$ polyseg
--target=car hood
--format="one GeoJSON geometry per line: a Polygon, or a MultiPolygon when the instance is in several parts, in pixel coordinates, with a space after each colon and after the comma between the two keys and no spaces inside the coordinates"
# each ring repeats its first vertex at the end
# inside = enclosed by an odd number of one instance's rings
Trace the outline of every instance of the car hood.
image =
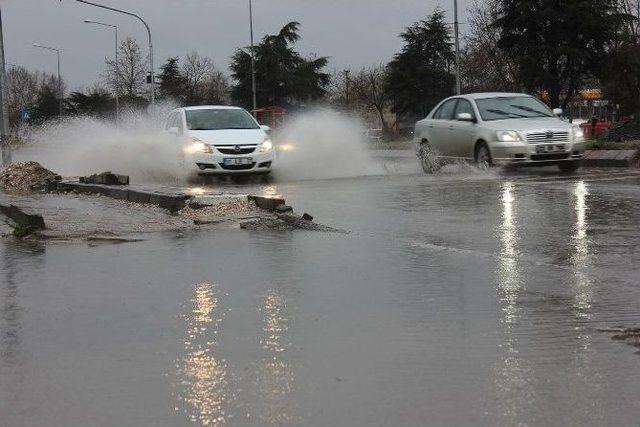
{"type": "Polygon", "coordinates": [[[224,129],[222,130],[213,130],[199,131],[191,130],[187,132],[189,136],[197,138],[206,143],[214,145],[259,145],[265,140],[266,134],[262,129],[224,129]]]}
{"type": "Polygon", "coordinates": [[[570,130],[572,125],[559,119],[559,118],[551,117],[547,118],[511,119],[484,122],[483,125],[488,128],[495,130],[531,131],[538,130],[570,130]]]}

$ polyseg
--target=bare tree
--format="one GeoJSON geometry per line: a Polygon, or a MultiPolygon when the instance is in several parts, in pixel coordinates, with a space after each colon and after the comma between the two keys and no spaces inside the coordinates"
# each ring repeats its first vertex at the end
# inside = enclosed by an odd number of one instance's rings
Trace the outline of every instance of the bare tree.
{"type": "Polygon", "coordinates": [[[7,89],[8,95],[7,103],[10,123],[15,124],[19,119],[20,109],[23,107],[30,107],[35,103],[38,95],[39,82],[38,75],[21,66],[11,67],[7,70],[7,89]]]}
{"type": "Polygon", "coordinates": [[[465,40],[465,46],[461,60],[461,73],[464,90],[469,92],[488,91],[515,91],[520,90],[517,65],[511,62],[498,47],[498,41],[500,37],[500,30],[493,25],[497,18],[501,0],[488,0],[484,1],[476,1],[469,10],[469,30],[465,40]]]}
{"type": "Polygon", "coordinates": [[[107,84],[112,91],[120,96],[132,98],[138,97],[144,92],[146,81],[147,60],[143,55],[140,47],[134,38],[128,37],[120,43],[119,50],[119,56],[117,64],[114,59],[106,59],[106,71],[105,76],[107,84]]]}
{"type": "Polygon", "coordinates": [[[388,71],[386,65],[379,65],[369,68],[363,68],[360,72],[355,75],[350,84],[354,99],[361,105],[367,109],[375,111],[386,136],[390,133],[390,126],[388,125],[387,118],[391,104],[391,97],[388,88],[386,84],[388,71]]]}
{"type": "Polygon", "coordinates": [[[230,103],[230,93],[231,87],[228,78],[220,71],[213,69],[205,78],[203,86],[204,103],[215,105],[226,105],[230,103]]]}
{"type": "Polygon", "coordinates": [[[207,57],[200,56],[197,52],[193,51],[186,56],[182,67],[182,73],[185,79],[185,102],[188,104],[197,104],[203,102],[204,99],[202,90],[204,85],[214,72],[215,68],[212,60],[207,57]]]}

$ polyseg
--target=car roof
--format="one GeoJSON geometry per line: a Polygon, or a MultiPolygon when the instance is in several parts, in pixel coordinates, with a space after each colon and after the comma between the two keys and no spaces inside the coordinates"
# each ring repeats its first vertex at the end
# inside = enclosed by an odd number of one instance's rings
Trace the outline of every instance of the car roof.
{"type": "Polygon", "coordinates": [[[211,109],[226,110],[242,110],[242,108],[240,107],[234,106],[212,105],[204,105],[200,106],[188,106],[179,108],[178,110],[183,110],[187,111],[192,110],[211,109]]]}
{"type": "Polygon", "coordinates": [[[467,97],[473,99],[479,99],[490,98],[503,97],[524,96],[531,97],[531,95],[523,93],[501,92],[484,92],[480,93],[475,93],[465,94],[461,96],[467,97]]]}

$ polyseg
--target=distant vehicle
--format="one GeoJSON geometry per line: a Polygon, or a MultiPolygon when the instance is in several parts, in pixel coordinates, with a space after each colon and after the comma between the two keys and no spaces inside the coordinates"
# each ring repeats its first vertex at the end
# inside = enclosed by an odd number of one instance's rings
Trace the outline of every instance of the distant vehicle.
{"type": "Polygon", "coordinates": [[[557,165],[561,171],[576,171],[581,165],[585,149],[584,133],[582,129],[557,117],[562,111],[558,109],[552,111],[543,103],[530,95],[515,93],[478,93],[448,98],[440,102],[427,117],[416,123],[414,141],[418,146],[418,155],[425,172],[431,173],[437,170],[444,161],[466,160],[476,162],[481,169],[494,165],[533,166],[557,165]]]}
{"type": "Polygon", "coordinates": [[[260,125],[249,112],[239,107],[217,106],[197,106],[180,108],[173,110],[168,117],[165,127],[167,132],[185,141],[183,152],[185,156],[185,161],[192,162],[194,170],[200,174],[268,174],[271,170],[275,157],[275,148],[268,134],[269,127],[260,125]]]}

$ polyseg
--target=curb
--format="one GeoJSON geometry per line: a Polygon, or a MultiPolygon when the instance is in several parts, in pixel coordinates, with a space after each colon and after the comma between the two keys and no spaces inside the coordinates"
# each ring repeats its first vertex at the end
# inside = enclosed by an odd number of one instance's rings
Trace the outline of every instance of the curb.
{"type": "Polygon", "coordinates": [[[583,165],[589,167],[634,167],[638,166],[638,162],[640,155],[640,150],[586,150],[584,156],[583,165]]]}

